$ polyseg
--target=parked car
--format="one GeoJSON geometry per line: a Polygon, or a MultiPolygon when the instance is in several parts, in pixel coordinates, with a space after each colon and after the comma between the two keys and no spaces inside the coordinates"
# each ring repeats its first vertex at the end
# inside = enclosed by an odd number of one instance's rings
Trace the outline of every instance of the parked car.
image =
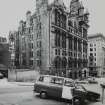
{"type": "Polygon", "coordinates": [[[97,84],[99,82],[97,81],[96,81],[95,77],[90,77],[92,78],[88,78],[88,82],[92,84],[97,84]]]}
{"type": "Polygon", "coordinates": [[[0,79],[4,79],[2,78],[4,77],[2,73],[0,73],[0,79]]]}
{"type": "Polygon", "coordinates": [[[91,100],[93,100],[93,96],[95,101],[96,100],[99,98],[100,98],[100,94],[96,93],[86,90],[84,86],[77,84],[76,85],[72,79],[56,76],[45,75],[41,75],[37,80],[34,86],[34,92],[35,92],[39,93],[41,98],[47,98],[49,96],[61,99],[61,98],[67,100],[68,100],[75,103],[77,101],[79,103],[83,103],[86,99],[91,100]]]}
{"type": "Polygon", "coordinates": [[[89,101],[96,101],[100,99],[100,94],[92,91],[87,90],[83,85],[79,85],[75,86],[75,87],[80,90],[85,92],[86,93],[85,98],[86,96],[85,100],[86,99],[89,101]]]}

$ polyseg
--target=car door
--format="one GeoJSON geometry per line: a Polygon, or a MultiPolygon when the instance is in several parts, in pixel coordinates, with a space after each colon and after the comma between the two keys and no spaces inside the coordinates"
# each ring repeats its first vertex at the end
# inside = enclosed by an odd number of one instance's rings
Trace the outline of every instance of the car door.
{"type": "Polygon", "coordinates": [[[86,98],[86,94],[87,92],[81,85],[77,85],[74,90],[73,95],[74,97],[78,97],[84,100],[86,98]]]}
{"type": "Polygon", "coordinates": [[[64,80],[63,88],[62,93],[62,98],[71,100],[73,98],[72,91],[72,90],[74,87],[72,82],[68,80],[64,80]]]}
{"type": "Polygon", "coordinates": [[[62,91],[63,79],[61,78],[56,77],[52,77],[49,87],[49,92],[48,92],[50,96],[56,97],[57,98],[61,98],[62,91]]]}

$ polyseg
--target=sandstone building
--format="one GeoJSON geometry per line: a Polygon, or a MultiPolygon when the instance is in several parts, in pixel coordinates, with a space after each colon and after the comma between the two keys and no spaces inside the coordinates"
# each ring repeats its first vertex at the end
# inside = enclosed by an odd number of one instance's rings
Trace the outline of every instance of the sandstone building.
{"type": "Polygon", "coordinates": [[[49,5],[49,0],[36,0],[36,9],[35,13],[31,15],[31,13],[29,10],[26,14],[26,21],[20,21],[20,25],[16,35],[18,41],[14,40],[16,41],[14,42],[19,44],[14,46],[18,46],[18,52],[17,50],[15,56],[18,55],[18,57],[15,57],[15,60],[18,60],[18,64],[22,67],[35,68],[33,69],[39,70],[42,72],[47,72],[55,75],[59,75],[68,76],[73,78],[77,78],[82,76],[82,75],[86,76],[87,74],[85,68],[87,68],[87,62],[88,64],[87,55],[87,34],[89,26],[88,23],[88,15],[89,15],[88,11],[85,11],[84,7],[80,1],[78,0],[71,0],[69,10],[67,8],[63,2],[63,0],[55,0],[51,3],[49,5]]]}

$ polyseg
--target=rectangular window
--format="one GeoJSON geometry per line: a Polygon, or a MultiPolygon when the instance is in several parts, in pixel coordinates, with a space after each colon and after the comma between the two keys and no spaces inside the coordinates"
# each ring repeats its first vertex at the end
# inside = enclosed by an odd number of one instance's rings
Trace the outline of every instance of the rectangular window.
{"type": "Polygon", "coordinates": [[[55,55],[57,55],[57,49],[55,49],[55,55]]]}
{"type": "Polygon", "coordinates": [[[32,67],[33,64],[33,60],[30,60],[30,64],[32,67]]]}
{"type": "Polygon", "coordinates": [[[37,57],[41,57],[41,51],[39,49],[37,52],[37,57]]]}
{"type": "Polygon", "coordinates": [[[69,49],[73,50],[72,49],[72,40],[73,39],[69,38],[69,49]]]}
{"type": "Polygon", "coordinates": [[[93,56],[93,53],[90,53],[90,56],[93,56]]]}
{"type": "Polygon", "coordinates": [[[41,66],[41,60],[37,60],[37,66],[41,66]]]}
{"type": "Polygon", "coordinates": [[[30,57],[33,57],[33,52],[31,50],[30,54],[30,57]]]}
{"type": "Polygon", "coordinates": [[[93,48],[90,48],[90,51],[93,51],[93,48]]]}
{"type": "Polygon", "coordinates": [[[93,47],[93,45],[94,44],[90,43],[90,47],[93,47]]]}

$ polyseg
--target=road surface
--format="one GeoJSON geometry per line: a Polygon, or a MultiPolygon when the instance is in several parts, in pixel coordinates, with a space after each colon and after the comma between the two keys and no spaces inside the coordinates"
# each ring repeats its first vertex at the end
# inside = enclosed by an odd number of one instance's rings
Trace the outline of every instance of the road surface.
{"type": "Polygon", "coordinates": [[[27,86],[21,86],[19,87],[15,87],[17,88],[11,87],[12,88],[5,87],[7,88],[1,88],[0,91],[0,105],[66,105],[66,103],[62,102],[52,99],[40,99],[37,94],[33,94],[33,87],[27,86]]]}
{"type": "MultiPolygon", "coordinates": [[[[13,85],[9,85],[9,83],[5,83],[5,86],[2,86],[4,82],[2,82],[0,89],[0,105],[67,105],[67,103],[59,101],[52,99],[40,99],[36,93],[34,95],[33,92],[33,86],[21,86],[13,85]]],[[[95,91],[101,93],[101,88],[99,84],[91,84],[89,85],[90,84],[84,86],[87,88],[87,89],[95,91]]],[[[103,104],[100,102],[95,102],[91,103],[89,101],[86,105],[104,105],[105,103],[103,104]]],[[[105,98],[104,100],[105,101],[105,98]]]]}

